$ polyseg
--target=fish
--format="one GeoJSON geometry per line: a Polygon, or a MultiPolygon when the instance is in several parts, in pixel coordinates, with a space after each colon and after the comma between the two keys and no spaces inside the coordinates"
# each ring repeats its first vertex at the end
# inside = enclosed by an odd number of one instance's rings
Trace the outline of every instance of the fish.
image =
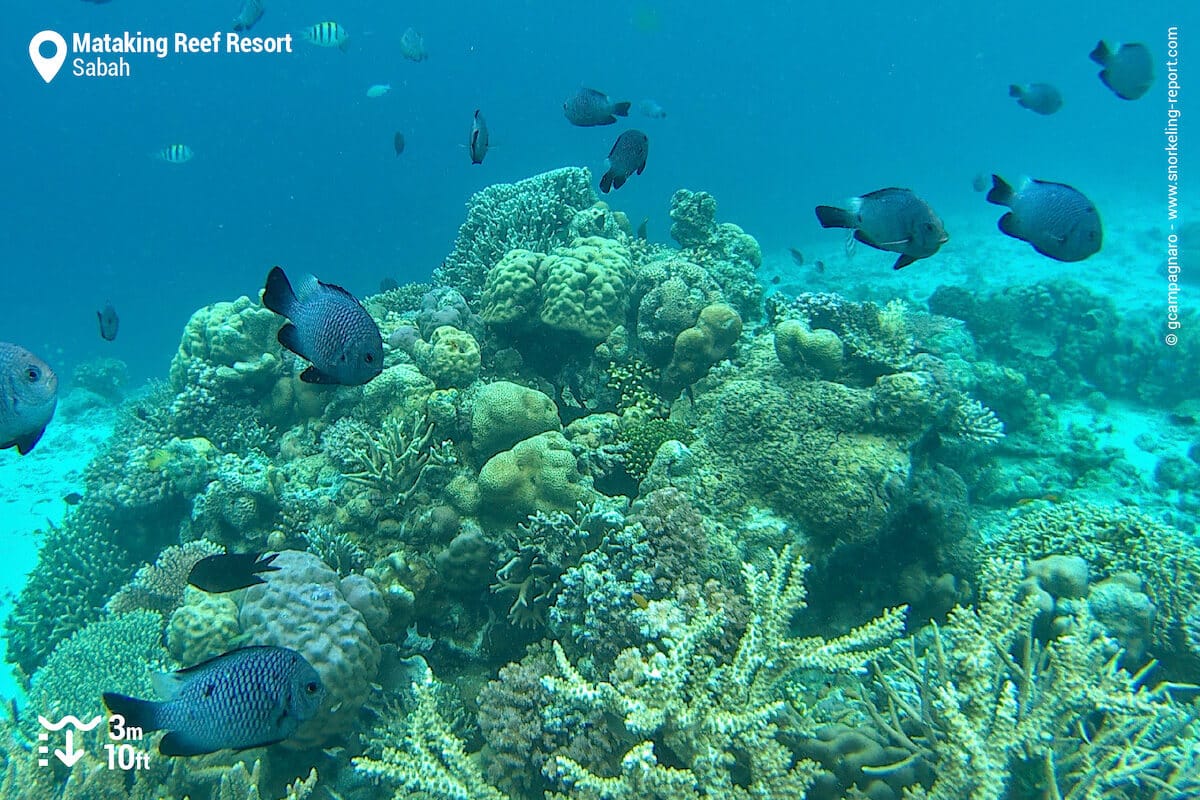
{"type": "Polygon", "coordinates": [[[111,302],[106,302],[105,306],[97,312],[100,334],[103,339],[110,342],[115,340],[117,336],[119,327],[119,317],[114,307],[111,302]]]}
{"type": "Polygon", "coordinates": [[[394,132],[393,143],[394,150],[397,157],[404,152],[405,146],[405,138],[402,132],[394,132]]]}
{"type": "Polygon", "coordinates": [[[1103,66],[1103,70],[1098,74],[1102,82],[1119,97],[1126,100],[1136,100],[1146,93],[1154,81],[1152,55],[1146,45],[1139,43],[1122,44],[1114,51],[1102,39],[1090,54],[1091,60],[1103,66]]]}
{"type": "Polygon", "coordinates": [[[778,285],[781,281],[781,276],[777,275],[773,275],[770,282],[774,285],[778,285]]]}
{"type": "Polygon", "coordinates": [[[824,274],[826,268],[825,264],[822,260],[818,260],[814,262],[814,266],[818,274],[824,274]]]}
{"type": "Polygon", "coordinates": [[[636,231],[636,238],[640,240],[647,240],[648,238],[647,227],[648,229],[649,216],[643,218],[636,231]]]}
{"type": "Polygon", "coordinates": [[[15,447],[20,455],[28,454],[37,444],[54,415],[57,403],[58,377],[49,365],[31,352],[16,344],[0,342],[0,450],[15,447]]]}
{"type": "Polygon", "coordinates": [[[815,212],[823,228],[837,227],[852,229],[852,239],[877,249],[900,254],[892,268],[897,270],[935,254],[949,238],[941,220],[928,204],[910,190],[899,188],[885,188],[849,200],[844,208],[829,206],[817,206],[815,212]]]}
{"type": "Polygon", "coordinates": [[[366,92],[366,96],[369,98],[378,98],[383,96],[390,92],[392,88],[390,84],[376,84],[369,87],[366,92]]]}
{"type": "Polygon", "coordinates": [[[1050,115],[1058,111],[1062,107],[1063,103],[1061,94],[1056,87],[1045,83],[1033,83],[1026,86],[1012,84],[1009,88],[1009,96],[1017,98],[1018,105],[1042,115],[1050,115]]]}
{"type": "Polygon", "coordinates": [[[350,39],[348,32],[338,23],[334,21],[323,21],[314,24],[301,33],[301,37],[306,41],[316,46],[327,48],[337,47],[343,53],[348,52],[350,39]]]}
{"type": "Polygon", "coordinates": [[[235,649],[180,671],[151,676],[159,701],[145,700],[110,692],[102,693],[102,700],[111,713],[123,716],[125,725],[148,731],[167,730],[157,746],[162,756],[196,756],[226,749],[241,750],[274,744],[290,738],[302,723],[315,717],[328,693],[316,671],[301,654],[288,648],[272,646],[252,646],[235,649]]]}
{"type": "Polygon", "coordinates": [[[989,203],[1006,206],[1012,210],[1000,217],[998,227],[1004,234],[1031,244],[1039,253],[1061,262],[1074,262],[1084,260],[1100,250],[1103,238],[1103,227],[1096,207],[1081,192],[1066,184],[1023,178],[1016,189],[997,175],[992,175],[993,185],[986,198],[989,203]]]}
{"type": "Polygon", "coordinates": [[[191,585],[210,593],[222,593],[232,591],[267,582],[259,573],[277,571],[281,568],[272,565],[272,561],[278,556],[277,552],[263,557],[263,553],[253,552],[251,553],[231,553],[211,555],[201,559],[194,564],[188,576],[187,582],[191,585]]]}
{"type": "Polygon", "coordinates": [[[622,133],[616,140],[608,156],[609,168],[601,178],[600,185],[602,193],[608,193],[611,188],[619,189],[634,172],[639,175],[645,170],[648,152],[648,137],[642,131],[631,129],[622,133]]]}
{"type": "Polygon", "coordinates": [[[382,338],[378,326],[358,300],[342,287],[321,282],[310,274],[301,280],[296,291],[281,267],[275,265],[269,273],[263,294],[263,306],[290,320],[278,331],[277,338],[281,345],[312,364],[299,377],[306,383],[351,385],[363,385],[379,375],[383,366],[382,338]]]}
{"type": "Polygon", "coordinates": [[[602,126],[616,123],[618,116],[627,117],[632,102],[626,101],[615,102],[602,92],[586,87],[582,87],[563,103],[564,114],[571,124],[582,127],[602,126]]]}
{"type": "Polygon", "coordinates": [[[789,247],[789,252],[794,263],[798,266],[803,266],[805,262],[804,256],[802,252],[795,248],[789,247]]]}
{"type": "Polygon", "coordinates": [[[474,118],[468,142],[468,146],[472,164],[481,164],[489,149],[489,131],[485,120],[482,116],[480,110],[477,109],[474,114],[474,118]]]}
{"type": "Polygon", "coordinates": [[[63,496],[64,503],[69,506],[76,506],[82,501],[83,495],[78,492],[71,492],[63,496]]]}
{"type": "Polygon", "coordinates": [[[194,151],[187,144],[172,144],[162,148],[154,154],[155,158],[164,162],[177,165],[186,163],[194,157],[194,151]]]}
{"type": "Polygon", "coordinates": [[[422,62],[428,58],[428,54],[425,48],[423,35],[422,35],[409,26],[401,36],[400,45],[401,54],[408,60],[415,62],[422,62]]]}
{"type": "Polygon", "coordinates": [[[243,4],[238,14],[234,19],[232,25],[232,30],[236,32],[247,31],[253,28],[256,23],[262,18],[265,10],[262,0],[244,0],[243,4]]]}
{"type": "Polygon", "coordinates": [[[639,103],[639,110],[642,115],[648,118],[655,119],[664,119],[668,116],[666,110],[657,102],[647,98],[639,103]]]}
{"type": "Polygon", "coordinates": [[[399,288],[399,284],[393,277],[386,277],[380,280],[379,289],[381,293],[393,290],[399,288]]]}
{"type": "Polygon", "coordinates": [[[976,174],[972,181],[972,187],[975,192],[983,192],[988,189],[989,185],[988,175],[982,172],[976,174]]]}

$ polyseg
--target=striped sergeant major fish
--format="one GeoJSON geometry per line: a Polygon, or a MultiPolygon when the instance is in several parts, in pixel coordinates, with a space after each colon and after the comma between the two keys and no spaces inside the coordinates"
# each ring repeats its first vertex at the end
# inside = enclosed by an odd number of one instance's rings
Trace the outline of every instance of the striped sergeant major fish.
{"type": "Polygon", "coordinates": [[[155,159],[172,164],[182,164],[191,160],[194,155],[194,151],[187,144],[171,144],[152,154],[155,159]]]}
{"type": "Polygon", "coordinates": [[[301,37],[313,45],[327,48],[336,47],[344,53],[349,49],[349,34],[340,24],[334,21],[323,21],[315,24],[302,32],[301,37]]]}

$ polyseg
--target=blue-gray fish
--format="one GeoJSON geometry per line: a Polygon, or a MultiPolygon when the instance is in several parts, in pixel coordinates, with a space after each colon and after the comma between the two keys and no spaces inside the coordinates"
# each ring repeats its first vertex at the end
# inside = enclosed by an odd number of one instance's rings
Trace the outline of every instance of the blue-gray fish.
{"type": "Polygon", "coordinates": [[[1066,184],[1023,178],[1016,190],[997,175],[992,175],[993,185],[986,198],[988,202],[1009,207],[1011,211],[999,218],[998,227],[1006,235],[1028,242],[1040,253],[1058,261],[1073,262],[1084,260],[1100,250],[1103,238],[1102,224],[1095,206],[1080,192],[1066,184]]]}
{"type": "Polygon", "coordinates": [[[854,230],[849,242],[856,240],[874,248],[900,254],[892,268],[898,270],[920,259],[934,255],[949,238],[941,220],[928,204],[908,189],[896,188],[885,188],[848,200],[844,207],[817,206],[815,210],[820,224],[825,228],[836,227],[854,230]]]}
{"type": "Polygon", "coordinates": [[[402,35],[400,42],[400,50],[402,55],[408,60],[419,63],[427,59],[428,55],[427,51],[425,47],[423,35],[418,32],[409,26],[402,35]]]}
{"type": "Polygon", "coordinates": [[[489,149],[489,131],[485,120],[478,108],[474,113],[473,122],[468,143],[469,152],[472,164],[481,164],[489,149]]]}
{"type": "Polygon", "coordinates": [[[654,119],[665,119],[667,115],[666,111],[659,103],[652,99],[646,99],[639,102],[639,109],[643,116],[654,119]]]}
{"type": "Polygon", "coordinates": [[[350,39],[348,32],[338,23],[334,21],[322,21],[311,26],[301,33],[302,38],[314,45],[327,48],[335,47],[344,53],[348,51],[350,39]]]}
{"type": "Polygon", "coordinates": [[[618,116],[623,117],[628,116],[631,101],[613,101],[605,93],[586,87],[582,87],[563,103],[564,116],[575,126],[586,127],[608,125],[616,122],[618,116]]]}
{"type": "Polygon", "coordinates": [[[40,439],[56,410],[58,381],[56,374],[45,362],[24,348],[10,343],[0,342],[0,449],[16,448],[20,455],[30,452],[40,439]]]}
{"type": "Polygon", "coordinates": [[[274,646],[251,646],[231,651],[178,672],[153,676],[154,687],[161,701],[143,700],[114,693],[103,693],[103,702],[112,713],[123,715],[125,726],[139,727],[145,731],[168,730],[159,744],[159,752],[169,756],[194,756],[229,749],[237,750],[270,745],[290,738],[301,724],[315,716],[327,693],[318,674],[298,651],[274,646]]]}
{"type": "Polygon", "coordinates": [[[232,25],[233,31],[237,32],[251,30],[264,14],[264,5],[262,0],[244,0],[243,4],[238,14],[234,19],[232,25]]]}
{"type": "Polygon", "coordinates": [[[97,311],[100,335],[107,341],[114,341],[117,336],[119,328],[119,317],[114,307],[111,302],[107,302],[102,310],[97,311]]]}
{"type": "Polygon", "coordinates": [[[263,305],[290,320],[277,334],[279,344],[313,364],[300,375],[301,380],[310,383],[352,385],[365,384],[381,373],[383,365],[382,337],[376,323],[357,299],[342,287],[321,282],[311,275],[304,277],[294,290],[282,268],[276,265],[269,273],[263,295],[263,305]]]}
{"type": "Polygon", "coordinates": [[[619,189],[624,184],[629,176],[635,173],[641,175],[645,168],[648,154],[648,136],[639,130],[631,129],[621,134],[615,142],[608,157],[609,168],[601,178],[600,185],[602,193],[608,193],[612,188],[619,189]]]}
{"type": "Polygon", "coordinates": [[[1014,84],[1009,86],[1009,96],[1017,98],[1018,105],[1043,115],[1049,115],[1054,113],[1062,107],[1063,103],[1060,92],[1052,85],[1044,83],[1034,83],[1024,86],[1014,84]]]}
{"type": "Polygon", "coordinates": [[[1091,59],[1105,68],[1098,74],[1103,83],[1122,99],[1135,100],[1144,95],[1153,82],[1153,59],[1149,50],[1144,44],[1136,43],[1123,44],[1114,51],[1102,39],[1090,54],[1091,59]]]}

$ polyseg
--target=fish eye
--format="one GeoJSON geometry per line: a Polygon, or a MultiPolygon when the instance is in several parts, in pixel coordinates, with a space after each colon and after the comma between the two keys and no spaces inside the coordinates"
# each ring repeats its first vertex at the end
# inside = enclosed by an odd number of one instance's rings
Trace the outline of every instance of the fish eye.
{"type": "Polygon", "coordinates": [[[924,224],[924,229],[931,232],[934,230],[934,226],[931,222],[927,222],[925,223],[924,224]]]}
{"type": "Polygon", "coordinates": [[[369,353],[365,355],[365,360],[367,364],[373,363],[374,359],[374,355],[369,353]]]}
{"type": "Polygon", "coordinates": [[[26,375],[30,382],[37,382],[41,377],[41,370],[35,366],[31,366],[27,368],[26,375]]]}
{"type": "Polygon", "coordinates": [[[318,686],[316,682],[311,682],[311,681],[305,685],[305,689],[308,694],[315,694],[318,690],[318,686]]]}

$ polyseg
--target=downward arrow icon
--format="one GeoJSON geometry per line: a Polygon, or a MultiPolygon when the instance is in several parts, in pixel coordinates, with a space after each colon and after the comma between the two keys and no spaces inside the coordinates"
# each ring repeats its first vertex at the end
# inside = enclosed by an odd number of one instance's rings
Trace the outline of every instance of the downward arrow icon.
{"type": "Polygon", "coordinates": [[[81,749],[75,751],[73,740],[73,731],[67,730],[65,733],[65,752],[61,749],[56,749],[54,754],[66,767],[70,768],[76,763],[85,755],[85,751],[81,749]]]}

